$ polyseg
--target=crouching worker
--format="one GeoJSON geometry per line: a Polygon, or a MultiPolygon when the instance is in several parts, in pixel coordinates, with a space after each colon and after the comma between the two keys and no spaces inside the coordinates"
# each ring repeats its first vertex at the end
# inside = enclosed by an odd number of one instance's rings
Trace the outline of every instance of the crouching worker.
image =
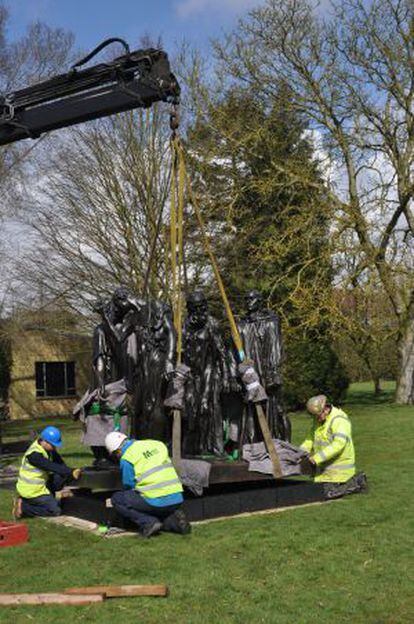
{"type": "Polygon", "coordinates": [[[318,395],[309,399],[306,406],[308,412],[314,417],[310,436],[302,443],[301,448],[307,451],[310,455],[304,462],[310,464],[314,477],[314,482],[322,484],[325,498],[338,498],[348,494],[360,492],[367,488],[367,481],[364,472],[356,474],[354,445],[353,444],[351,423],[346,413],[340,409],[328,403],[326,395],[318,395]]]}
{"type": "Polygon", "coordinates": [[[60,504],[55,497],[56,491],[61,490],[64,484],[73,479],[79,479],[81,472],[80,468],[74,469],[67,466],[56,449],[62,447],[61,431],[53,426],[48,426],[41,431],[39,438],[32,443],[24,455],[20,469],[16,487],[19,498],[15,499],[13,513],[16,518],[24,516],[58,516],[61,512],[60,504]]]}
{"type": "Polygon", "coordinates": [[[110,432],[105,439],[105,444],[108,452],[120,460],[121,473],[124,490],[114,493],[111,499],[112,505],[119,514],[135,523],[143,537],[149,537],[163,531],[185,534],[190,533],[191,527],[181,507],[183,502],[183,487],[169,457],[167,447],[162,442],[155,440],[139,440],[128,439],[126,435],[120,432],[110,432]]]}

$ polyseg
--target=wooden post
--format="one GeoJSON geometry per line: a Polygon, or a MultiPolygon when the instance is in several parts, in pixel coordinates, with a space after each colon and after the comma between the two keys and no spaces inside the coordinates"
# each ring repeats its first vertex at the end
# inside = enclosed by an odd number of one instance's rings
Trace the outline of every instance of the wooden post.
{"type": "Polygon", "coordinates": [[[273,473],[274,478],[282,478],[282,472],[279,459],[271,436],[265,413],[261,404],[257,403],[255,404],[257,416],[264,440],[266,448],[270,457],[272,463],[273,473]]]}
{"type": "Polygon", "coordinates": [[[178,471],[181,458],[181,412],[178,410],[173,410],[173,429],[172,450],[173,462],[174,466],[178,471]]]}

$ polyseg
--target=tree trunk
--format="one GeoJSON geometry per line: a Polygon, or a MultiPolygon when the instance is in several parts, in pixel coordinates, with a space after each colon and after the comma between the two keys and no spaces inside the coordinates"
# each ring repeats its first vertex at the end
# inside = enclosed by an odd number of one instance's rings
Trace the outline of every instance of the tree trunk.
{"type": "Polygon", "coordinates": [[[396,403],[405,404],[414,404],[414,318],[410,318],[407,322],[405,329],[398,342],[398,350],[400,366],[399,367],[399,376],[397,382],[396,399],[396,403]]]}
{"type": "Polygon", "coordinates": [[[376,377],[374,379],[374,394],[376,397],[379,396],[382,390],[381,389],[381,379],[376,377]]]}

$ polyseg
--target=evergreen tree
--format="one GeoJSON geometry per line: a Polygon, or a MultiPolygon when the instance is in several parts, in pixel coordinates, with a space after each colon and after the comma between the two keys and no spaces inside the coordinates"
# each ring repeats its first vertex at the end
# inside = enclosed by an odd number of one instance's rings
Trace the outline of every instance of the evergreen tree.
{"type": "Polygon", "coordinates": [[[241,312],[241,298],[251,287],[263,291],[268,304],[282,316],[286,344],[286,362],[287,396],[290,406],[302,404],[310,393],[326,391],[336,400],[347,387],[346,377],[330,345],[330,321],[332,272],[329,237],[330,205],[323,191],[321,175],[309,132],[300,116],[284,105],[269,107],[249,91],[232,90],[218,103],[209,107],[208,116],[197,120],[189,134],[194,172],[199,195],[203,197],[203,208],[220,262],[227,288],[236,308],[241,312]],[[313,351],[317,357],[309,357],[313,351]]]}

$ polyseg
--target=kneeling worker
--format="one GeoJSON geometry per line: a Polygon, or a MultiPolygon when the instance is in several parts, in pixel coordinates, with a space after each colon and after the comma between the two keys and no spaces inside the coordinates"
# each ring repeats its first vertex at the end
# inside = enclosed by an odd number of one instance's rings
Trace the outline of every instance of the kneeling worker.
{"type": "Polygon", "coordinates": [[[191,526],[187,520],[181,506],[183,502],[183,487],[169,457],[167,447],[162,442],[155,440],[139,440],[128,439],[126,435],[120,432],[110,432],[105,439],[105,444],[108,452],[119,459],[124,490],[114,493],[111,499],[114,508],[120,515],[133,521],[138,527],[142,536],[147,537],[158,533],[162,530],[183,534],[191,533],[191,526]]]}
{"type": "Polygon", "coordinates": [[[54,493],[61,489],[66,482],[72,479],[79,479],[81,472],[80,468],[73,469],[67,466],[55,448],[62,447],[61,431],[53,426],[48,426],[41,431],[39,438],[32,443],[24,455],[20,469],[16,487],[19,497],[15,501],[13,512],[16,518],[24,516],[58,516],[61,512],[60,504],[55,498],[54,493]]]}
{"type": "Polygon", "coordinates": [[[364,473],[355,474],[355,453],[352,438],[352,429],[350,420],[345,412],[328,403],[326,395],[318,395],[309,399],[306,406],[308,411],[314,418],[311,434],[300,447],[310,453],[308,460],[315,470],[314,482],[325,484],[326,498],[335,498],[350,493],[361,491],[366,488],[366,477],[364,473]]]}

